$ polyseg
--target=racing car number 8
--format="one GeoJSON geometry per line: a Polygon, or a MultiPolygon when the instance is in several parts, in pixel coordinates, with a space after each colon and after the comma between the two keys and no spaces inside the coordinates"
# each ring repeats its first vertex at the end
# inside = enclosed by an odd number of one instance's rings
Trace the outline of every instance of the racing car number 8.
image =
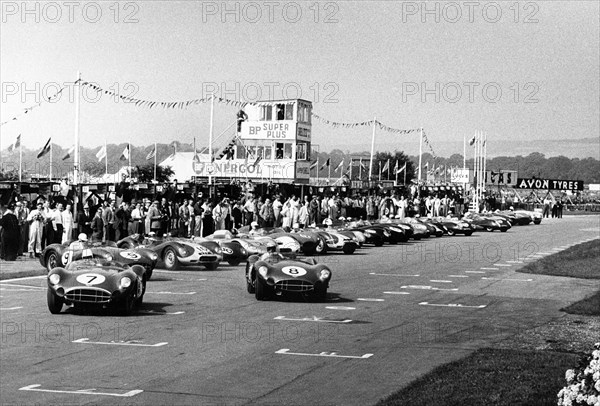
{"type": "Polygon", "coordinates": [[[286,266],[281,269],[282,272],[293,277],[296,277],[305,275],[308,272],[304,269],[299,267],[290,266],[286,266]]]}

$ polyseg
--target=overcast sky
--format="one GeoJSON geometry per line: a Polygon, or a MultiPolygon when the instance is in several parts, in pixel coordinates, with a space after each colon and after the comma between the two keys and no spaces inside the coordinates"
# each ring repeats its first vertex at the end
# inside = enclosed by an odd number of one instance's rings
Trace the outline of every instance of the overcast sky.
{"type": "MultiPolygon", "coordinates": [[[[255,100],[259,89],[262,99],[292,97],[300,90],[302,98],[313,101],[315,113],[332,121],[352,123],[376,118],[392,128],[405,129],[424,127],[433,147],[453,141],[453,147],[435,151],[443,157],[462,150],[463,136],[470,137],[477,130],[487,131],[490,144],[525,140],[599,138],[599,112],[599,3],[595,1],[474,3],[428,2],[425,10],[422,2],[198,2],[149,1],[125,2],[82,2],[71,10],[63,3],[28,3],[29,14],[23,8],[24,2],[2,2],[0,77],[2,82],[1,122],[19,114],[41,96],[55,93],[55,83],[73,82],[79,69],[84,80],[145,100],[176,101],[205,97],[208,88],[217,86],[219,96],[242,100],[255,100]],[[224,3],[232,12],[225,14],[224,3]]],[[[118,103],[106,95],[91,103],[96,95],[91,91],[81,105],[81,144],[86,147],[129,141],[136,146],[169,141],[208,143],[209,105],[202,105],[183,110],[151,109],[118,103]]],[[[1,127],[3,148],[22,132],[24,146],[39,149],[50,135],[54,142],[66,147],[74,143],[75,105],[66,91],[57,102],[43,105],[1,127]]],[[[336,148],[354,151],[370,149],[371,128],[335,129],[316,121],[313,125],[313,141],[323,152],[336,148]]],[[[398,135],[377,131],[376,148],[395,147],[414,155],[418,150],[418,135],[398,135]]],[[[235,119],[236,107],[216,105],[215,134],[219,134],[235,119]]]]}

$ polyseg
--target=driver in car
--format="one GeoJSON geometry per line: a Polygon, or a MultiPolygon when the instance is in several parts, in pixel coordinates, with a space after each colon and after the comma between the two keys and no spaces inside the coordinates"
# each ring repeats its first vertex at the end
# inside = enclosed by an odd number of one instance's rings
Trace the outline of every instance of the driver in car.
{"type": "Polygon", "coordinates": [[[270,242],[267,245],[267,252],[263,254],[260,258],[261,261],[263,261],[271,263],[276,263],[280,261],[285,259],[285,257],[278,252],[278,247],[276,243],[270,242]]]}

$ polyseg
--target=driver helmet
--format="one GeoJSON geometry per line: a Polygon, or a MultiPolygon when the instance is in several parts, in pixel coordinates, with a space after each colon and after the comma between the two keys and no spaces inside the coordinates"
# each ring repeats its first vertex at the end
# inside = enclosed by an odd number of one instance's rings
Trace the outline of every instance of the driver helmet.
{"type": "Polygon", "coordinates": [[[329,218],[328,218],[324,220],[323,223],[324,224],[328,226],[331,226],[333,223],[331,219],[329,218]]]}
{"type": "Polygon", "coordinates": [[[277,247],[278,247],[276,243],[274,242],[269,242],[267,245],[267,252],[270,253],[276,253],[277,251],[277,247]]]}
{"type": "Polygon", "coordinates": [[[87,234],[83,233],[80,233],[78,236],[78,241],[83,242],[87,242],[88,240],[87,234]]]}
{"type": "Polygon", "coordinates": [[[251,224],[251,227],[254,228],[258,228],[258,223],[255,221],[254,220],[251,224]]]}

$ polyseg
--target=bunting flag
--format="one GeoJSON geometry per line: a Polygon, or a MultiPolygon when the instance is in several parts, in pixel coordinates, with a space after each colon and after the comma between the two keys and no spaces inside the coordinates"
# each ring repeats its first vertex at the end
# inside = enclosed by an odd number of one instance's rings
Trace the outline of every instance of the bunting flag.
{"type": "Polygon", "coordinates": [[[429,162],[428,162],[422,167],[426,168],[429,168],[429,162]]]}
{"type": "Polygon", "coordinates": [[[156,149],[154,145],[151,151],[150,151],[146,157],[146,160],[150,160],[154,158],[156,155],[156,149]]]}
{"type": "Polygon", "coordinates": [[[197,153],[197,152],[194,153],[193,162],[198,163],[200,162],[200,159],[197,153]]]}
{"type": "Polygon", "coordinates": [[[342,159],[342,161],[338,164],[334,170],[335,173],[338,169],[339,169],[343,167],[344,161],[344,159],[342,159]]]}
{"type": "Polygon", "coordinates": [[[259,155],[256,159],[254,163],[252,164],[255,166],[257,166],[262,159],[262,156],[259,155]]]}
{"type": "Polygon", "coordinates": [[[309,171],[310,170],[311,170],[315,168],[316,166],[317,168],[317,163],[319,162],[315,161],[310,165],[309,171]]]}
{"type": "Polygon", "coordinates": [[[123,151],[119,159],[122,160],[128,160],[129,158],[130,150],[130,146],[128,143],[127,145],[123,151]]]}
{"type": "Polygon", "coordinates": [[[69,148],[69,149],[62,158],[63,161],[67,159],[71,156],[72,152],[73,154],[75,150],[75,145],[74,145],[69,148]]]}
{"type": "Polygon", "coordinates": [[[107,156],[106,145],[103,145],[100,149],[96,154],[96,156],[98,160],[98,162],[100,162],[107,156]]]}
{"type": "Polygon", "coordinates": [[[389,159],[383,167],[381,171],[384,172],[389,169],[389,159]]]}
{"type": "Polygon", "coordinates": [[[399,163],[397,159],[396,162],[396,163],[394,167],[394,173],[398,173],[398,169],[399,163]]]}
{"type": "Polygon", "coordinates": [[[396,134],[409,134],[420,131],[420,129],[398,129],[387,126],[380,122],[375,120],[371,120],[367,121],[351,123],[330,121],[330,120],[324,118],[313,112],[311,114],[313,118],[320,122],[324,124],[329,125],[335,128],[354,128],[358,127],[371,126],[375,123],[377,127],[384,131],[396,134]]]}
{"type": "Polygon", "coordinates": [[[474,145],[476,140],[476,136],[472,136],[474,137],[470,139],[469,142],[469,146],[473,146],[474,145]]]}
{"type": "MultiPolygon", "coordinates": [[[[0,126],[2,126],[9,123],[9,122],[16,121],[22,116],[27,114],[34,109],[42,105],[43,102],[51,102],[59,97],[66,87],[62,87],[56,93],[49,97],[39,101],[39,102],[28,107],[23,110],[23,112],[15,116],[8,120],[1,122],[0,126]]],[[[78,80],[73,83],[74,86],[76,84],[80,81],[78,80]]]]}
{"type": "Polygon", "coordinates": [[[406,170],[407,165],[406,161],[404,165],[404,166],[398,170],[397,169],[396,174],[402,173],[402,172],[406,170]]]}
{"type": "Polygon", "coordinates": [[[16,139],[15,142],[8,147],[8,152],[10,153],[20,147],[21,143],[21,134],[19,134],[16,139]]]}
{"type": "Polygon", "coordinates": [[[323,164],[319,170],[321,170],[326,167],[329,167],[330,165],[330,158],[328,158],[326,162],[323,164]]]}
{"type": "Polygon", "coordinates": [[[51,147],[51,137],[50,137],[43,148],[42,149],[37,155],[38,160],[39,159],[45,155],[50,151],[51,147]]]}
{"type": "Polygon", "coordinates": [[[368,169],[365,165],[365,163],[364,165],[361,159],[360,164],[361,168],[366,171],[368,171],[368,169]]]}

